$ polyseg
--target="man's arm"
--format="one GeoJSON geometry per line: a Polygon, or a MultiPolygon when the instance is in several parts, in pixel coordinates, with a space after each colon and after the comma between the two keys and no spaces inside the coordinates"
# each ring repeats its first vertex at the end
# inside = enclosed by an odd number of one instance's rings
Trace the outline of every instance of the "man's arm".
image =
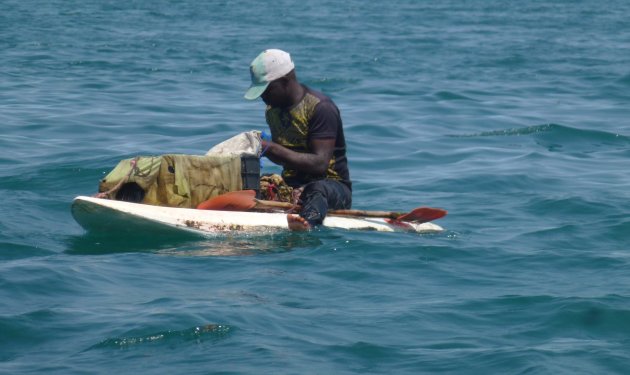
{"type": "Polygon", "coordinates": [[[314,175],[325,175],[333,155],[335,144],[335,138],[330,139],[314,139],[310,141],[310,148],[312,152],[308,153],[299,153],[286,148],[279,144],[269,141],[262,140],[262,148],[266,149],[265,156],[275,163],[286,166],[300,171],[306,173],[314,175]]]}

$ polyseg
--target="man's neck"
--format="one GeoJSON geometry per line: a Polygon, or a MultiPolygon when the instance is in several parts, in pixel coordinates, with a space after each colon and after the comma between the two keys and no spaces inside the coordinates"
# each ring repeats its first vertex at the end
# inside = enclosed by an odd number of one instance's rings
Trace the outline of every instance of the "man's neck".
{"type": "Polygon", "coordinates": [[[292,81],[291,84],[290,82],[291,86],[290,92],[292,93],[291,96],[291,103],[289,107],[293,107],[297,105],[304,97],[306,93],[306,88],[301,84],[297,81],[292,81]]]}

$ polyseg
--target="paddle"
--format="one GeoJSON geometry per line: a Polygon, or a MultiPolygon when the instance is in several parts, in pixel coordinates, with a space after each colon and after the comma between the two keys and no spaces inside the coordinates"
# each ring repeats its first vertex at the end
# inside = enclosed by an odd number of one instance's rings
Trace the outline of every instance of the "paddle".
{"type": "MultiPolygon", "coordinates": [[[[300,207],[287,202],[268,201],[256,199],[254,190],[243,190],[230,192],[210,199],[198,205],[197,209],[216,210],[222,210],[247,211],[256,208],[268,208],[299,209],[300,207]]],[[[447,211],[439,208],[423,207],[419,207],[407,213],[385,211],[347,210],[329,210],[329,214],[341,216],[368,217],[374,217],[391,219],[399,222],[403,221],[421,223],[432,221],[445,216],[447,211]]]]}
{"type": "MultiPolygon", "coordinates": [[[[407,213],[394,212],[388,211],[378,211],[356,210],[349,209],[343,210],[331,210],[327,211],[332,215],[343,216],[373,217],[393,219],[398,221],[417,222],[421,223],[435,220],[445,216],[447,211],[439,208],[423,207],[419,207],[407,213]]],[[[299,209],[299,206],[295,206],[292,204],[285,202],[267,201],[255,199],[253,200],[257,203],[255,207],[274,207],[288,209],[295,208],[299,209]]]]}
{"type": "Polygon", "coordinates": [[[257,205],[255,200],[256,192],[253,190],[244,190],[240,191],[233,191],[211,198],[201,203],[197,207],[197,209],[212,210],[239,211],[247,211],[253,208],[257,205]]]}

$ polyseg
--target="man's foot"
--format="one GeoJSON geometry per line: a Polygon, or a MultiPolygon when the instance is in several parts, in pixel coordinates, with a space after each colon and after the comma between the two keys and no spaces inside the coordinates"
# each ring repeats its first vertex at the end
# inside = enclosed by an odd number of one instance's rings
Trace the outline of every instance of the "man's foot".
{"type": "Polygon", "coordinates": [[[305,219],[298,215],[288,214],[287,217],[288,226],[290,230],[295,231],[305,231],[310,230],[311,227],[309,223],[305,219]]]}

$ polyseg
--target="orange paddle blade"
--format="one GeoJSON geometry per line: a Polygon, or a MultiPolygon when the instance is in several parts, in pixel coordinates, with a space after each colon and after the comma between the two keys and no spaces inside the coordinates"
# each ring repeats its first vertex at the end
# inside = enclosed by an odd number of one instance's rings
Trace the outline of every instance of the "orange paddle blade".
{"type": "Polygon", "coordinates": [[[395,220],[399,221],[403,221],[421,223],[429,222],[443,217],[447,214],[447,211],[442,209],[429,207],[420,207],[411,211],[396,218],[395,220]]]}
{"type": "Polygon", "coordinates": [[[256,192],[253,190],[244,190],[240,191],[235,191],[226,193],[209,199],[201,203],[197,206],[197,209],[210,210],[235,211],[248,211],[256,206],[255,198],[256,192]]]}

